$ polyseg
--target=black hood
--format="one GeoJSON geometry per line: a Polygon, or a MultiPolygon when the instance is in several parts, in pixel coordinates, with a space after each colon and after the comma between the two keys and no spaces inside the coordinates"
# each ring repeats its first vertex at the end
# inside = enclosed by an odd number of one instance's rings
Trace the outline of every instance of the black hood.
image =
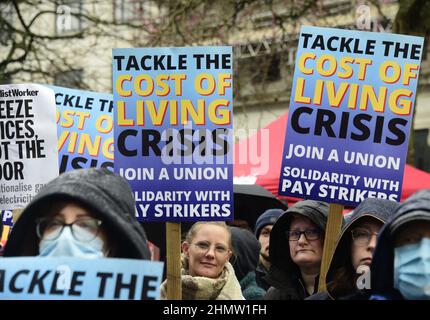
{"type": "Polygon", "coordinates": [[[324,232],[325,231],[329,209],[328,203],[312,200],[304,200],[297,203],[288,209],[277,221],[274,225],[270,237],[270,246],[269,255],[271,263],[271,267],[268,280],[272,285],[287,288],[285,287],[295,286],[300,276],[300,271],[297,265],[292,260],[289,251],[289,244],[285,232],[289,228],[293,214],[298,214],[308,218],[324,232]]]}
{"type": "Polygon", "coordinates": [[[124,179],[106,169],[98,169],[92,168],[74,170],[61,175],[46,185],[27,206],[13,228],[5,249],[4,256],[8,257],[29,255],[33,256],[38,254],[38,246],[39,240],[36,234],[36,219],[43,216],[42,208],[58,200],[75,201],[87,207],[101,220],[106,227],[108,237],[115,242],[118,251],[116,256],[120,258],[149,259],[150,255],[147,245],[145,232],[135,217],[135,203],[131,188],[124,179]]]}
{"type": "Polygon", "coordinates": [[[335,299],[340,299],[339,293],[342,296],[347,294],[351,294],[354,292],[344,292],[340,293],[333,290],[331,284],[335,276],[338,275],[340,270],[349,270],[353,273],[351,261],[351,236],[350,231],[354,225],[364,218],[370,217],[384,224],[388,221],[398,207],[400,205],[396,202],[387,200],[368,198],[359,204],[352,213],[345,217],[345,222],[335,248],[326,279],[326,283],[328,291],[331,297],[335,299]]]}
{"type": "Polygon", "coordinates": [[[371,276],[372,292],[375,294],[388,294],[394,296],[401,297],[399,291],[393,288],[394,278],[394,249],[393,236],[400,227],[410,222],[420,220],[425,220],[430,221],[430,190],[422,190],[417,192],[410,197],[403,203],[399,205],[392,218],[382,229],[378,238],[378,242],[375,251],[371,267],[371,276]]]}
{"type": "Polygon", "coordinates": [[[232,244],[234,253],[234,257],[232,259],[232,263],[237,279],[240,281],[250,272],[255,270],[257,267],[259,259],[259,255],[261,246],[259,241],[255,238],[254,234],[247,230],[242,228],[236,227],[231,227],[232,237],[232,244]]]}

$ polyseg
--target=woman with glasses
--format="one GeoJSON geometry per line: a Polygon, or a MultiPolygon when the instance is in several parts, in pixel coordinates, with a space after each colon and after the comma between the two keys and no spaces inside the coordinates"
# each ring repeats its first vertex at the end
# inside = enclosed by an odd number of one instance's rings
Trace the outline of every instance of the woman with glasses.
{"type": "Polygon", "coordinates": [[[430,300],[430,190],[422,190],[417,192],[403,202],[393,214],[393,218],[384,226],[380,233],[371,268],[372,295],[370,299],[381,300],[430,300]]]}
{"type": "Polygon", "coordinates": [[[399,204],[393,201],[369,198],[360,203],[348,217],[337,242],[326,278],[326,282],[327,292],[318,293],[308,299],[313,300],[328,300],[332,299],[337,300],[352,299],[356,300],[369,298],[370,274],[368,274],[371,265],[379,231],[393,213],[399,204]]]}
{"type": "MultiPolygon", "coordinates": [[[[231,232],[228,226],[223,222],[196,222],[190,229],[182,246],[182,300],[244,300],[241,288],[229,260],[232,255],[231,232]]],[[[161,299],[166,299],[167,294],[166,281],[161,284],[161,299]]]]}
{"type": "Polygon", "coordinates": [[[315,292],[318,284],[318,278],[322,257],[325,230],[328,214],[328,206],[326,203],[312,200],[306,200],[298,202],[287,210],[277,221],[273,227],[270,237],[269,254],[271,265],[267,280],[271,285],[264,298],[267,300],[302,300],[315,292]]]}
{"type": "Polygon", "coordinates": [[[108,257],[143,259],[149,259],[150,255],[146,242],[146,234],[135,218],[135,204],[133,195],[130,187],[124,179],[106,169],[98,169],[92,168],[75,170],[62,174],[45,186],[27,206],[13,228],[4,252],[4,256],[75,257],[90,259],[108,257]]]}

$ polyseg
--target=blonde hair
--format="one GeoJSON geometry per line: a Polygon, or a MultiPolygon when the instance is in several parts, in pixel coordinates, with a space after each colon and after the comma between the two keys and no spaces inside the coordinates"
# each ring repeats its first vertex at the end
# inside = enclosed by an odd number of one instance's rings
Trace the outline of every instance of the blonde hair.
{"type": "Polygon", "coordinates": [[[230,250],[232,250],[232,239],[231,241],[232,235],[231,230],[229,226],[224,222],[220,221],[200,221],[193,224],[187,233],[185,240],[188,244],[192,242],[201,226],[209,225],[213,225],[218,226],[226,230],[228,234],[228,245],[230,250]]]}

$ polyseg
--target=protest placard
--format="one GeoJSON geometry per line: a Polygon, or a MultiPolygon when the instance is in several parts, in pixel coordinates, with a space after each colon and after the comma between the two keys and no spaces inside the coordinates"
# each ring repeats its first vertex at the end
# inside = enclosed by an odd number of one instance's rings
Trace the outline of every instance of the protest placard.
{"type": "Polygon", "coordinates": [[[411,125],[424,38],[410,36],[304,26],[301,30],[296,60],[280,180],[279,194],[318,200],[345,205],[355,206],[367,197],[400,201],[405,159],[411,125]]]}
{"type": "Polygon", "coordinates": [[[232,47],[193,47],[191,48],[151,48],[113,49],[113,71],[115,140],[115,171],[128,180],[134,192],[138,219],[146,221],[179,221],[229,220],[233,219],[232,124],[232,47]]]}
{"type": "Polygon", "coordinates": [[[55,91],[57,110],[56,119],[57,123],[58,137],[59,167],[60,173],[75,169],[95,167],[103,167],[113,169],[114,152],[113,147],[113,106],[112,95],[108,94],[87,91],[71,89],[55,86],[48,86],[55,91]]]}
{"type": "Polygon", "coordinates": [[[13,225],[13,211],[11,210],[1,210],[0,212],[1,222],[3,226],[3,231],[2,231],[0,243],[1,243],[1,247],[4,248],[11,230],[13,225]]]}
{"type": "Polygon", "coordinates": [[[15,85],[0,85],[0,210],[8,210],[24,207],[44,185],[58,175],[57,131],[55,121],[55,100],[54,93],[51,89],[35,84],[19,84],[15,85]]]}
{"type": "Polygon", "coordinates": [[[20,257],[18,258],[3,258],[0,267],[0,299],[27,300],[95,300],[149,300],[158,299],[163,269],[163,263],[144,260],[107,258],[103,259],[52,258],[28,257],[20,257]]]}

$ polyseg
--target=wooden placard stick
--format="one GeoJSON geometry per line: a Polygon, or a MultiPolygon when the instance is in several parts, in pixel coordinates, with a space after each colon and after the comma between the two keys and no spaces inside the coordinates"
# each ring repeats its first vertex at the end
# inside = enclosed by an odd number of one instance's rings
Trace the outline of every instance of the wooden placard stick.
{"type": "Polygon", "coordinates": [[[167,263],[167,300],[182,300],[181,270],[181,223],[173,222],[166,222],[166,249],[167,253],[166,257],[167,263]]]}
{"type": "Polygon", "coordinates": [[[325,235],[324,246],[320,271],[319,281],[318,292],[322,292],[326,291],[326,277],[330,264],[333,253],[335,248],[336,242],[340,234],[343,220],[343,213],[344,205],[334,204],[331,203],[329,206],[329,212],[325,235]]]}
{"type": "Polygon", "coordinates": [[[12,216],[13,224],[15,224],[21,215],[24,209],[15,209],[13,210],[12,211],[12,216]]]}

